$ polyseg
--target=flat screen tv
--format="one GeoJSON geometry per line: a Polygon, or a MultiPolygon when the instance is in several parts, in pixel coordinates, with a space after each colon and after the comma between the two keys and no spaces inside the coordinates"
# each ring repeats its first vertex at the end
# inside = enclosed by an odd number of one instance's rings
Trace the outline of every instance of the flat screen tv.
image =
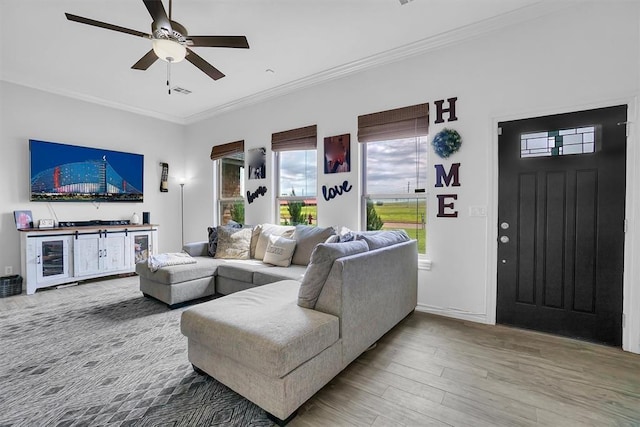
{"type": "Polygon", "coordinates": [[[80,201],[101,202],[143,202],[144,155],[33,140],[30,140],[30,187],[31,201],[63,201],[76,202],[80,201]]]}

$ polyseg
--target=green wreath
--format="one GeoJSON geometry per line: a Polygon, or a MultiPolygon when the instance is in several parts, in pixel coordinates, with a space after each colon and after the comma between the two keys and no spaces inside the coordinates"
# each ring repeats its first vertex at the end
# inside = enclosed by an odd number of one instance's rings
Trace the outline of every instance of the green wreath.
{"type": "Polygon", "coordinates": [[[445,128],[436,134],[432,142],[432,145],[436,154],[442,158],[447,158],[459,150],[462,142],[462,139],[460,135],[456,130],[445,128]]]}

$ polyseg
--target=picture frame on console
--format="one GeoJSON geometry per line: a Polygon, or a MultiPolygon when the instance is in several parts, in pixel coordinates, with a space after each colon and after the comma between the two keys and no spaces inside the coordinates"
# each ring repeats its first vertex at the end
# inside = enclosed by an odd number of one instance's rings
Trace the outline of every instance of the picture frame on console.
{"type": "Polygon", "coordinates": [[[14,212],[14,218],[16,226],[16,229],[20,230],[21,229],[29,229],[33,228],[33,216],[31,210],[18,210],[14,212]]]}

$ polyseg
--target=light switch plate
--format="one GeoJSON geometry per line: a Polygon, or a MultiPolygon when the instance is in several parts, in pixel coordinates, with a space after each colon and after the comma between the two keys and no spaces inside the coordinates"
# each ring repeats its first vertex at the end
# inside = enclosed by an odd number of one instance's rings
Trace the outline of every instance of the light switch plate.
{"type": "Polygon", "coordinates": [[[40,220],[39,221],[39,228],[53,228],[54,226],[54,220],[52,219],[42,219],[40,220]]]}
{"type": "Polygon", "coordinates": [[[487,210],[486,206],[470,206],[469,209],[469,216],[472,217],[486,217],[487,215],[487,210]]]}

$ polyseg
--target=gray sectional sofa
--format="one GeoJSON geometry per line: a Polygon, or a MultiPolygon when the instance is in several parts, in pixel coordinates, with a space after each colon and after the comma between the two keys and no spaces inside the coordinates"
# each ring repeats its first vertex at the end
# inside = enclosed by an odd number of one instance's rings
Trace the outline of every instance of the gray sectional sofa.
{"type": "Polygon", "coordinates": [[[381,337],[415,309],[417,302],[417,245],[415,241],[396,238],[383,233],[377,236],[361,236],[362,240],[344,243],[319,244],[314,250],[309,266],[304,269],[293,268],[264,267],[251,262],[242,264],[217,264],[216,286],[221,285],[224,290],[252,287],[215,300],[196,305],[182,312],[181,331],[188,338],[188,358],[197,371],[206,373],[264,409],[278,424],[284,424],[295,415],[299,407],[381,337]]]}

